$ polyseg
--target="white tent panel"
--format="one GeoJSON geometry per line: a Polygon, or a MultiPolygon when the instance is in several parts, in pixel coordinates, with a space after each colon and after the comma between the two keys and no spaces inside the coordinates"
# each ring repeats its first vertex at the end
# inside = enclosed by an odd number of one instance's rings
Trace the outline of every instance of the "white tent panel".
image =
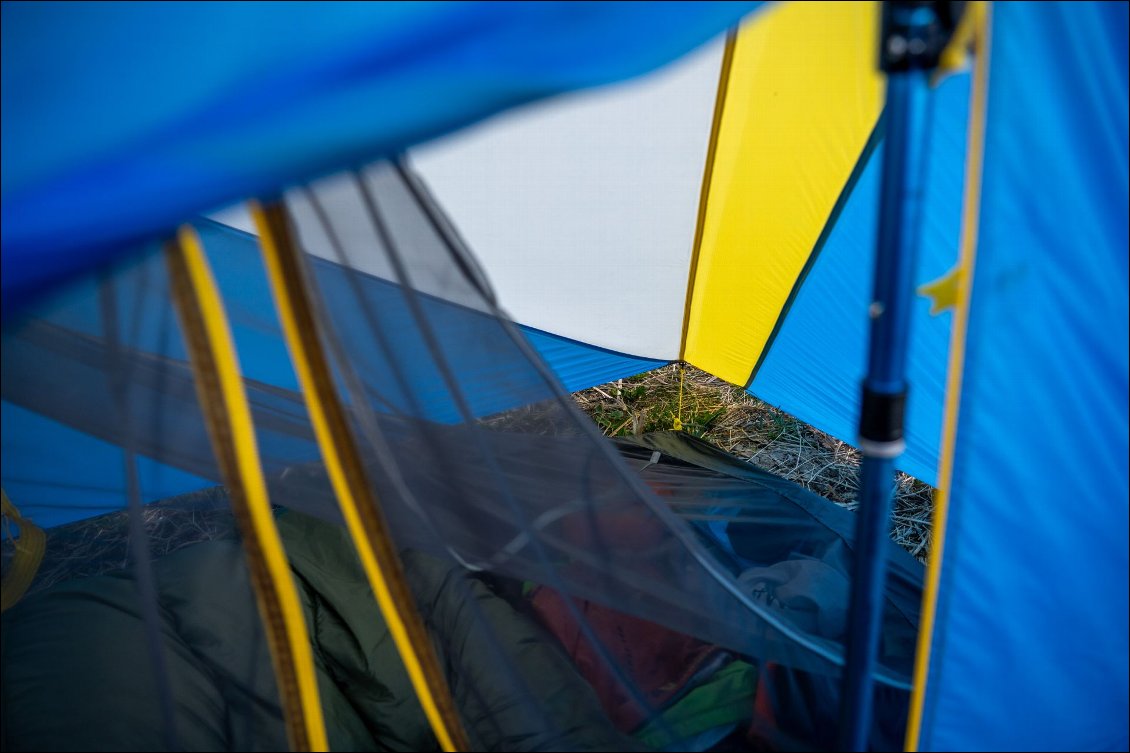
{"type": "Polygon", "coordinates": [[[632,355],[663,359],[678,358],[688,271],[723,46],[720,39],[648,78],[515,111],[413,151],[413,162],[482,263],[506,310],[522,324],[632,355]]]}
{"type": "MultiPolygon", "coordinates": [[[[621,85],[565,97],[514,111],[412,151],[412,162],[481,262],[504,308],[519,323],[593,345],[636,356],[667,360],[678,358],[688,272],[723,45],[719,39],[656,74],[621,85]]],[[[255,227],[241,206],[210,215],[217,221],[254,233],[255,227]]],[[[367,269],[361,260],[351,259],[361,270],[387,278],[387,270],[367,269]]],[[[327,244],[316,244],[309,252],[333,258],[327,244]]],[[[353,215],[363,226],[368,224],[360,205],[353,215]]],[[[333,200],[335,180],[322,184],[333,200]]],[[[342,201],[351,200],[343,183],[342,201]]]]}

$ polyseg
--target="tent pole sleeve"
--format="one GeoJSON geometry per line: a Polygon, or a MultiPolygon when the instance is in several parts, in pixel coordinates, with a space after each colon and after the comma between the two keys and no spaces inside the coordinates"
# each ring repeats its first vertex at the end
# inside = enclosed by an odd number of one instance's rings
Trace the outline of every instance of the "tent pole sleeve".
{"type": "Polygon", "coordinates": [[[887,130],[883,156],[877,242],[870,316],[868,369],[863,384],[863,399],[859,428],[859,445],[863,454],[845,668],[840,703],[840,750],[867,751],[872,723],[873,675],[877,659],[883,607],[887,544],[895,459],[904,451],[903,423],[907,396],[907,357],[919,241],[922,197],[925,188],[931,103],[930,75],[956,25],[955,8],[948,2],[885,1],[879,55],[880,66],[887,74],[885,114],[887,130]]]}
{"type": "Polygon", "coordinates": [[[977,249],[988,86],[988,75],[991,46],[991,2],[977,2],[971,5],[963,22],[970,25],[968,43],[972,45],[975,57],[968,126],[969,140],[967,151],[959,268],[962,281],[954,308],[947,372],[941,449],[932,523],[932,541],[924,588],[913,685],[904,749],[913,752],[923,747],[923,734],[926,729],[926,699],[937,616],[941,576],[945,552],[963,377],[967,334],[977,249]]]}
{"type": "Polygon", "coordinates": [[[328,751],[328,746],[311,644],[298,593],[273,516],[259,456],[250,407],[243,386],[238,359],[220,294],[197,233],[186,225],[165,248],[173,300],[190,357],[198,399],[242,537],[242,542],[278,683],[289,743],[293,750],[328,751]]]}
{"type": "Polygon", "coordinates": [[[385,518],[369,480],[344,407],[337,392],[318,329],[317,312],[307,284],[302,257],[292,234],[285,208],[281,203],[261,204],[252,201],[250,208],[259,232],[265,265],[284,333],[323,459],[342,513],[370,585],[432,730],[445,751],[469,750],[469,743],[429,636],[417,610],[385,518]]]}

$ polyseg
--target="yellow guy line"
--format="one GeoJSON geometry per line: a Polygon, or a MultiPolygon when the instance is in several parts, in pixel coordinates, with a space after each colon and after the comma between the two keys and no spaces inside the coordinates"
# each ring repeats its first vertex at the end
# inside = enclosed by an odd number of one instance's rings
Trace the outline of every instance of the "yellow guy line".
{"type": "Polygon", "coordinates": [[[282,326],[323,458],[344,517],[365,572],[416,693],[436,737],[445,751],[466,750],[469,744],[425,628],[415,608],[400,562],[364,469],[341,404],[338,400],[322,345],[317,336],[314,310],[305,283],[299,253],[290,233],[286,211],[279,203],[263,206],[254,201],[249,205],[259,233],[265,262],[282,326]]]}
{"type": "Polygon", "coordinates": [[[198,394],[242,530],[245,549],[279,684],[291,747],[300,750],[327,751],[328,743],[318,692],[312,649],[296,588],[273,517],[260,464],[251,413],[241,379],[238,359],[219,293],[199,239],[192,227],[185,226],[179,231],[176,242],[169,245],[168,259],[174,295],[193,365],[198,394]]]}
{"type": "Polygon", "coordinates": [[[990,3],[971,3],[968,13],[977,13],[976,58],[970,108],[968,156],[966,170],[964,211],[959,268],[963,283],[958,292],[951,335],[941,453],[932,527],[932,549],[928,565],[916,653],[914,682],[905,743],[906,751],[917,751],[921,732],[944,551],[963,374],[966,339],[978,233],[991,30],[990,3]]]}

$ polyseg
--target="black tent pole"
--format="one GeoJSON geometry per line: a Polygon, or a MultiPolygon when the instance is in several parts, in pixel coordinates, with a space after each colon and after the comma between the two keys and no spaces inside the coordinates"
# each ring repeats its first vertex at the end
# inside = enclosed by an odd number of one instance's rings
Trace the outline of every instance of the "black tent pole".
{"type": "Polygon", "coordinates": [[[895,459],[904,451],[903,423],[907,394],[906,365],[918,245],[918,229],[924,188],[930,109],[930,77],[954,28],[962,3],[887,0],[883,3],[879,63],[887,78],[880,204],[870,320],[868,370],[864,382],[859,434],[862,463],[846,662],[841,695],[840,750],[867,751],[873,708],[873,678],[877,662],[886,567],[886,553],[895,459]]]}

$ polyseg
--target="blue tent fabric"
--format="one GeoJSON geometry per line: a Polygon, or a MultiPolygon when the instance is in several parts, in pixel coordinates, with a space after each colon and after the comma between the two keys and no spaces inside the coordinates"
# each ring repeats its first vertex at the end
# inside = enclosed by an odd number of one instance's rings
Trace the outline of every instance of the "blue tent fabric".
{"type": "MultiPolygon", "coordinates": [[[[868,317],[876,240],[882,143],[863,169],[765,359],[748,389],[756,396],[849,443],[855,444],[867,352],[868,317]]],[[[918,234],[921,240],[917,284],[927,283],[944,275],[957,260],[964,176],[962,161],[952,157],[964,153],[971,75],[965,72],[945,78],[935,90],[924,217],[918,234]]],[[[906,429],[907,451],[897,462],[899,468],[920,480],[935,486],[942,417],[945,369],[951,314],[930,315],[930,301],[920,297],[915,303],[908,367],[910,389],[906,429]]]]}
{"type": "MultiPolygon", "coordinates": [[[[16,502],[24,516],[43,528],[121,510],[126,499],[125,452],[120,446],[74,429],[5,400],[0,402],[0,429],[3,439],[3,459],[2,486],[11,499],[16,502]],[[59,473],[64,465],[67,473],[59,473]]],[[[137,465],[139,487],[143,502],[148,503],[210,486],[215,482],[139,455],[137,465]]]]}
{"type": "Polygon", "coordinates": [[[1126,3],[998,3],[993,6],[991,59],[980,229],[948,526],[921,741],[923,750],[1126,750],[1128,746],[1128,406],[1128,52],[1126,3]]]}
{"type": "MultiPolygon", "coordinates": [[[[443,3],[3,4],[2,9],[2,309],[5,318],[0,482],[25,513],[46,527],[113,508],[124,496],[123,453],[107,440],[55,419],[47,387],[74,381],[70,405],[108,413],[114,407],[88,399],[107,386],[31,367],[38,341],[8,341],[39,293],[68,278],[79,281],[51,316],[52,333],[102,334],[95,269],[136,250],[138,270],[161,262],[142,253],[147,241],[195,214],[389,154],[523,103],[636,75],[678,56],[737,22],[759,3],[443,3]],[[66,455],[70,478],[62,483],[50,458],[66,455]]],[[[1128,339],[1128,10],[1124,3],[1000,3],[992,6],[993,39],[979,238],[942,574],[919,748],[926,750],[1007,749],[1122,749],[1130,747],[1130,620],[1128,339]]],[[[866,169],[751,387],[762,398],[851,440],[863,363],[867,266],[851,249],[872,251],[877,175],[866,169]],[[816,300],[853,288],[834,324],[815,319],[816,300]]],[[[291,427],[305,418],[254,243],[231,229],[203,222],[198,225],[218,272],[248,380],[269,388],[268,418],[291,427]]],[[[949,316],[927,318],[923,300],[912,354],[908,470],[929,482],[941,418],[914,395],[941,388],[926,375],[949,328],[949,316]]],[[[479,416],[522,403],[526,385],[494,381],[490,359],[455,347],[481,324],[476,312],[427,300],[426,314],[449,334],[453,361],[479,416]]],[[[528,330],[526,335],[570,391],[645,370],[659,364],[528,330]]],[[[936,162],[919,283],[944,273],[956,247],[959,164],[936,162]]],[[[116,289],[131,348],[185,364],[173,321],[144,313],[162,298],[159,285],[116,289]]],[[[215,482],[216,473],[141,459],[142,494],[148,501],[215,482]]],[[[316,457],[309,436],[278,432],[272,452],[282,462],[316,457]]],[[[319,261],[314,275],[331,305],[341,271],[319,261]]],[[[365,293],[395,311],[395,286],[370,278],[365,293]]],[[[963,102],[968,78],[946,82],[937,96],[963,102]]],[[[438,389],[428,419],[456,420],[438,389]]],[[[178,395],[184,408],[192,389],[187,379],[178,395]]],[[[938,111],[963,122],[965,109],[938,111]]],[[[938,139],[964,132],[938,126],[938,139]]],[[[381,356],[353,348],[361,362],[381,356]]],[[[427,389],[426,364],[416,382],[427,389]]]]}
{"type": "Polygon", "coordinates": [[[758,2],[318,3],[98,3],[5,3],[2,8],[3,208],[2,308],[5,316],[57,281],[100,264],[196,214],[390,154],[516,105],[641,74],[676,58],[738,23],[758,2]]]}
{"type": "MultiPolygon", "coordinates": [[[[46,528],[118,509],[127,497],[123,450],[109,437],[89,433],[123,425],[124,417],[112,401],[98,351],[84,360],[71,356],[70,341],[94,342],[105,336],[100,287],[103,278],[91,275],[35,311],[36,317],[6,325],[3,338],[2,464],[0,482],[27,518],[46,528]],[[59,456],[66,457],[68,479],[59,479],[59,456]]],[[[142,498],[148,503],[220,482],[191,386],[187,355],[173,315],[162,255],[152,248],[115,275],[113,290],[123,345],[160,370],[146,382],[141,365],[130,367],[135,380],[131,401],[134,413],[163,422],[159,427],[140,419],[135,427],[142,498]],[[179,467],[155,459],[175,459],[179,467]]],[[[264,456],[281,466],[316,460],[318,456],[260,257],[257,239],[246,233],[202,218],[196,224],[225,301],[243,373],[248,383],[264,456]]],[[[458,423],[459,413],[425,349],[419,347],[412,317],[394,283],[347,270],[324,259],[311,258],[313,272],[345,346],[365,369],[362,379],[383,401],[376,408],[412,414],[407,396],[396,390],[395,371],[405,373],[418,396],[428,396],[417,415],[442,423],[458,423]],[[364,296],[380,314],[381,325],[395,345],[395,364],[374,343],[373,333],[357,322],[357,301],[348,283],[349,274],[356,274],[364,296]]],[[[515,373],[502,349],[507,346],[494,319],[481,312],[435,298],[425,298],[425,313],[442,336],[445,355],[478,418],[541,399],[541,382],[529,373],[515,373]]],[[[568,391],[580,389],[656,368],[661,362],[602,349],[534,330],[519,328],[568,391]]]]}

